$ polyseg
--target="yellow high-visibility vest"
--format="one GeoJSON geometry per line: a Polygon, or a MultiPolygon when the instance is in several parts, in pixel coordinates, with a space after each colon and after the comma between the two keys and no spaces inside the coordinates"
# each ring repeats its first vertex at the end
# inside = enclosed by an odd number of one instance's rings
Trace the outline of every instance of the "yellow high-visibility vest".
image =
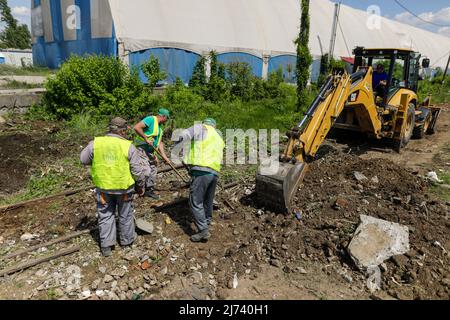
{"type": "MultiPolygon", "coordinates": [[[[159,147],[162,138],[162,134],[160,125],[159,124],[156,116],[153,116],[154,123],[153,130],[150,134],[145,134],[147,138],[149,138],[153,137],[154,139],[153,148],[156,149],[159,147]]],[[[145,145],[146,145],[146,143],[143,138],[138,135],[136,139],[136,146],[145,145]]]]}
{"type": "Polygon", "coordinates": [[[186,163],[192,166],[196,166],[205,167],[212,169],[217,172],[221,172],[221,166],[223,158],[223,152],[225,145],[224,141],[214,127],[208,125],[204,125],[207,130],[207,134],[206,138],[202,141],[192,141],[190,150],[185,160],[186,163]]]}
{"type": "Polygon", "coordinates": [[[130,170],[130,165],[128,157],[131,144],[131,141],[126,140],[115,137],[110,137],[99,137],[94,139],[94,151],[91,174],[95,186],[103,190],[127,190],[132,187],[135,183],[130,170]]]}

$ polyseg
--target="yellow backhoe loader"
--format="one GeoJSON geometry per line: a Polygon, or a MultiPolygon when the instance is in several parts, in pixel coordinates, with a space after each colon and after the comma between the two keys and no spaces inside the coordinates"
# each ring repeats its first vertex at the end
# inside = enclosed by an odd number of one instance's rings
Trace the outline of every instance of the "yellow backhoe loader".
{"type": "MultiPolygon", "coordinates": [[[[358,47],[354,50],[355,60],[352,74],[342,70],[329,76],[302,121],[287,133],[289,141],[285,150],[280,159],[279,171],[272,175],[263,174],[262,167],[258,172],[256,182],[256,191],[259,204],[277,211],[291,212],[292,201],[307,170],[309,164],[313,159],[332,128],[356,131],[373,138],[391,142],[397,152],[406,146],[412,137],[421,138],[426,134],[433,133],[440,112],[439,108],[430,106],[431,98],[427,98],[424,103],[419,104],[417,93],[421,57],[419,53],[404,49],[369,49],[358,47]],[[389,71],[383,73],[383,68],[389,71]]],[[[428,68],[430,63],[429,59],[423,58],[422,68],[428,68]]]]}

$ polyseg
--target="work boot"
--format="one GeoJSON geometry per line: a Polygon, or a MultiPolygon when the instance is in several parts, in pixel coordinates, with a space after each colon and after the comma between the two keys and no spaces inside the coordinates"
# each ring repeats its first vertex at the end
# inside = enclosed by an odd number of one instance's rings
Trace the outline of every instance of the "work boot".
{"type": "Polygon", "coordinates": [[[101,250],[102,255],[105,257],[110,257],[112,255],[112,251],[111,247],[102,247],[101,250]]]}
{"type": "Polygon", "coordinates": [[[194,242],[206,242],[209,240],[210,236],[209,230],[207,229],[204,230],[192,236],[191,237],[191,241],[194,242]]]}
{"type": "Polygon", "coordinates": [[[144,193],[144,196],[151,198],[155,200],[159,200],[160,198],[160,196],[156,194],[153,190],[149,190],[144,193]]]}
{"type": "Polygon", "coordinates": [[[135,236],[133,241],[125,245],[121,245],[122,248],[126,251],[130,250],[134,248],[139,245],[138,240],[139,239],[137,234],[135,231],[135,236]]]}

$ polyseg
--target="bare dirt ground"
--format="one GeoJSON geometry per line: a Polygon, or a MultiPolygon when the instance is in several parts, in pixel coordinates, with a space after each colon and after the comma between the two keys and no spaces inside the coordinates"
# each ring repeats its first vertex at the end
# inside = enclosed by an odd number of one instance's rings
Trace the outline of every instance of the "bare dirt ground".
{"type": "MultiPolygon", "coordinates": [[[[402,153],[374,151],[375,143],[329,140],[322,149],[318,160],[312,164],[295,200],[297,216],[278,215],[258,207],[254,200],[254,176],[244,167],[231,168],[240,186],[219,192],[211,240],[205,244],[192,244],[188,237],[194,232],[188,207],[184,203],[162,210],[153,209],[162,203],[186,198],[187,190],[171,190],[171,181],[178,180],[172,172],[160,176],[161,201],[157,203],[144,199],[136,200],[136,211],[154,224],[155,230],[151,235],[141,235],[133,248],[116,248],[113,257],[108,259],[99,256],[96,232],[11,260],[2,260],[6,254],[71,232],[95,226],[95,201],[92,191],[16,209],[0,214],[0,269],[76,244],[82,247],[78,253],[42,264],[0,279],[0,299],[297,299],[450,299],[450,280],[448,253],[450,249],[449,222],[449,205],[430,192],[430,183],[421,177],[429,171],[449,170],[450,109],[447,105],[443,111],[436,134],[419,141],[414,139],[402,153]],[[381,290],[371,293],[367,288],[367,275],[360,272],[348,256],[346,248],[358,224],[361,213],[409,226],[411,249],[407,254],[394,257],[382,265],[381,290]],[[369,179],[364,182],[356,181],[354,171],[362,172],[369,179]],[[25,233],[36,234],[36,239],[26,242],[19,239],[25,233]]],[[[14,178],[13,166],[3,158],[6,153],[9,160],[22,158],[23,149],[2,144],[2,180],[14,178]]],[[[3,183],[0,191],[7,193],[25,185],[27,174],[19,175],[18,181],[3,183]]],[[[9,143],[8,135],[17,136],[16,132],[2,132],[3,142],[9,143]]],[[[33,169],[33,160],[23,165],[33,169]]]]}

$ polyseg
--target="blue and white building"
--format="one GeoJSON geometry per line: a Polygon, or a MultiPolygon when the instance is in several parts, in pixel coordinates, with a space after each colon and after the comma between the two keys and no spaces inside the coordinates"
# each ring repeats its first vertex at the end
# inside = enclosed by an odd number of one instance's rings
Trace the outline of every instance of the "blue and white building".
{"type": "MultiPolygon", "coordinates": [[[[168,74],[167,82],[172,82],[178,77],[187,83],[191,77],[193,69],[200,56],[207,55],[212,50],[216,51],[220,62],[244,61],[249,63],[254,74],[265,78],[268,73],[282,67],[287,80],[293,79],[290,68],[295,69],[296,59],[295,40],[299,31],[300,9],[298,0],[32,0],[33,59],[35,64],[56,68],[71,55],[98,54],[117,56],[130,66],[138,66],[152,55],[158,57],[163,68],[168,74]]],[[[342,5],[340,11],[334,53],[335,57],[350,57],[355,46],[378,47],[413,48],[432,60],[432,65],[444,67],[450,50],[450,38],[446,37],[342,5]]],[[[315,60],[312,69],[312,79],[318,77],[321,54],[327,53],[331,37],[334,13],[334,4],[328,0],[312,0],[311,5],[311,22],[310,47],[315,60]]]]}

